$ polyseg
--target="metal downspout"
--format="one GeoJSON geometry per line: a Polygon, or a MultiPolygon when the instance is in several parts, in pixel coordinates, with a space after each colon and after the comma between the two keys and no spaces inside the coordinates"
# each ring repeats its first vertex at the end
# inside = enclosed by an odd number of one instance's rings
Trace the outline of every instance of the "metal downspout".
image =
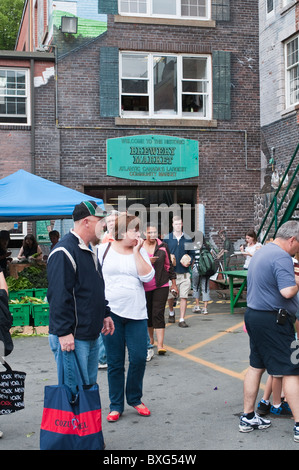
{"type": "Polygon", "coordinates": [[[34,73],[35,63],[34,59],[30,59],[30,88],[31,92],[30,92],[31,122],[31,170],[32,174],[35,174],[36,169],[35,162],[35,99],[34,78],[34,73]]]}

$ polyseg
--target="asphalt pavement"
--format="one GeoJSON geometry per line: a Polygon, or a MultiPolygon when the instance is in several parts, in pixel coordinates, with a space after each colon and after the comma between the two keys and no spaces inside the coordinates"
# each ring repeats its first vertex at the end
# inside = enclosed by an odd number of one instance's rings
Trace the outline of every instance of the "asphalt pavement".
{"type": "MultiPolygon", "coordinates": [[[[256,430],[246,434],[240,433],[238,427],[240,414],[243,410],[243,382],[248,363],[249,348],[247,335],[243,330],[243,321],[244,309],[237,309],[234,314],[230,314],[229,301],[219,299],[215,291],[212,291],[212,301],[209,305],[209,315],[192,313],[193,300],[189,298],[186,318],[189,328],[179,328],[178,323],[167,324],[165,334],[165,345],[167,352],[165,356],[154,355],[153,359],[147,363],[143,391],[143,401],[151,411],[151,417],[140,417],[134,408],[127,406],[119,421],[114,423],[107,423],[106,418],[109,411],[109,400],[106,370],[99,370],[98,376],[102,405],[102,425],[106,448],[103,454],[106,459],[118,458],[122,455],[135,455],[139,450],[158,456],[166,453],[170,455],[198,455],[198,451],[207,450],[299,450],[299,445],[293,441],[293,418],[271,418],[272,426],[265,430],[256,430]]],[[[25,399],[25,409],[10,415],[0,417],[0,430],[5,433],[0,442],[0,450],[39,450],[39,432],[43,408],[44,386],[57,383],[56,364],[49,348],[47,335],[19,335],[14,338],[14,350],[6,360],[14,370],[26,372],[25,399]]],[[[264,374],[259,395],[260,400],[268,375],[264,374]]],[[[152,460],[151,464],[162,462],[152,460]]],[[[104,463],[120,463],[110,461],[104,463]]]]}

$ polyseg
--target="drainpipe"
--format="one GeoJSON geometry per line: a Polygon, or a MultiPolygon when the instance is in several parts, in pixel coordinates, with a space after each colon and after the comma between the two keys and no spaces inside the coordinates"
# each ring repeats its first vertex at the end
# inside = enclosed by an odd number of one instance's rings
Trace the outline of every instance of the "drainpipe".
{"type": "Polygon", "coordinates": [[[31,170],[32,174],[35,174],[35,169],[36,171],[35,164],[35,96],[34,79],[34,75],[35,63],[34,59],[30,59],[30,87],[31,93],[30,97],[31,117],[31,170]]]}

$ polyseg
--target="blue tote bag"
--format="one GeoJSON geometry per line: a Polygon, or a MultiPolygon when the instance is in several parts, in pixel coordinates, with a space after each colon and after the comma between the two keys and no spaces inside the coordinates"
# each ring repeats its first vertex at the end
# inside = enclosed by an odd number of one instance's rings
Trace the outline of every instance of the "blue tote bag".
{"type": "Polygon", "coordinates": [[[76,395],[72,395],[71,390],[67,386],[63,384],[63,370],[61,354],[58,354],[58,367],[59,385],[46,386],[44,394],[44,405],[40,433],[40,450],[104,450],[104,443],[102,429],[101,404],[98,384],[89,386],[83,385],[78,366],[76,369],[78,384],[78,391],[76,395]]]}

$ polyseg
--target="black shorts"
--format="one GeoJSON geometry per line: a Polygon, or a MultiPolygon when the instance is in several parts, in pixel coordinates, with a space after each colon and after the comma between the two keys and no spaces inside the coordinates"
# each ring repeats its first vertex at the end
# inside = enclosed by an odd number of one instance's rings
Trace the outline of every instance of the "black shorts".
{"type": "Polygon", "coordinates": [[[299,375],[299,362],[297,349],[299,345],[295,340],[295,334],[294,325],[290,316],[284,325],[277,324],[275,312],[260,311],[247,308],[245,314],[245,324],[250,340],[250,365],[255,368],[262,369],[266,369],[269,375],[279,376],[290,375],[299,375]]]}

